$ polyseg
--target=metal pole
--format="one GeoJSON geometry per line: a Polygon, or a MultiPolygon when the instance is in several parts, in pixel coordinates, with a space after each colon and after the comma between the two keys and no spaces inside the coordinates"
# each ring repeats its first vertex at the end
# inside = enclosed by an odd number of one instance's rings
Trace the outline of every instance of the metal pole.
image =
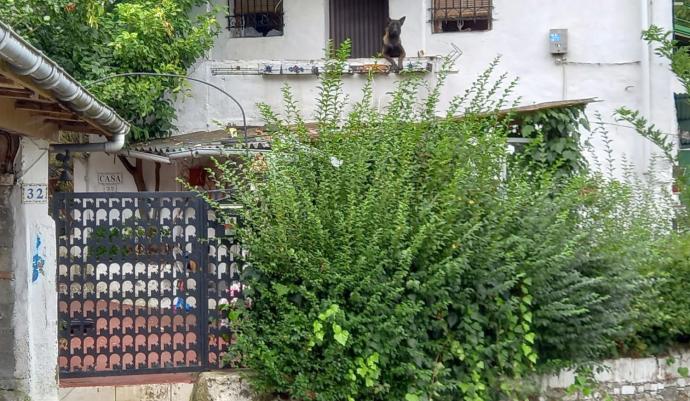
{"type": "Polygon", "coordinates": [[[146,76],[160,77],[177,78],[185,79],[191,81],[200,83],[206,85],[215,89],[222,93],[233,101],[237,105],[241,112],[243,123],[243,131],[245,148],[248,155],[249,154],[248,141],[248,129],[245,111],[239,101],[226,91],[218,86],[209,82],[195,78],[177,74],[143,72],[132,72],[128,73],[123,73],[115,74],[101,78],[84,85],[85,89],[95,85],[119,77],[146,76]]]}

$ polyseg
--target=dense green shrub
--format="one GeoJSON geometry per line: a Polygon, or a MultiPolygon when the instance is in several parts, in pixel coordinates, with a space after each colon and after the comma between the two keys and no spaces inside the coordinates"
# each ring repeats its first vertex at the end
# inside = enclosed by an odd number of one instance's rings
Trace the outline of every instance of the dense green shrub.
{"type": "Polygon", "coordinates": [[[635,304],[640,319],[635,322],[635,329],[634,336],[627,342],[631,352],[643,354],[656,353],[663,353],[670,347],[690,341],[690,299],[687,294],[690,281],[690,234],[685,233],[671,236],[661,241],[654,250],[657,256],[654,261],[643,267],[643,273],[650,284],[650,289],[644,293],[637,299],[635,304]]]}
{"type": "Polygon", "coordinates": [[[628,184],[581,171],[568,175],[519,155],[511,156],[507,144],[511,118],[494,112],[503,107],[514,86],[503,78],[492,81],[493,66],[463,95],[452,102],[444,118],[436,110],[444,75],[437,86],[426,89],[419,79],[401,80],[388,108],[382,113],[373,109],[371,83],[365,88],[363,99],[347,112],[340,74],[347,47],[330,60],[322,81],[316,130],[304,123],[298,106],[286,88],[284,116],[262,106],[274,140],[270,155],[221,165],[216,180],[236,188],[242,209],[239,236],[250,251],[244,273],[247,301],[228,307],[230,319],[240,334],[229,358],[254,369],[253,384],[261,391],[280,393],[302,400],[481,400],[523,397],[525,379],[538,369],[568,366],[610,354],[616,341],[628,336],[633,301],[645,284],[638,271],[650,256],[647,245],[667,227],[669,217],[655,210],[652,194],[641,194],[628,184]]]}

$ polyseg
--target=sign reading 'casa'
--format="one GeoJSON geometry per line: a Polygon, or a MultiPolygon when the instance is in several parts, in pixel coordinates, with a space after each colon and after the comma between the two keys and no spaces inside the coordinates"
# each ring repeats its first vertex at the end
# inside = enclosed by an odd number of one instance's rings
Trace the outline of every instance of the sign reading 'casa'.
{"type": "Polygon", "coordinates": [[[123,180],[122,173],[98,173],[97,177],[99,184],[108,186],[122,184],[123,180]]]}

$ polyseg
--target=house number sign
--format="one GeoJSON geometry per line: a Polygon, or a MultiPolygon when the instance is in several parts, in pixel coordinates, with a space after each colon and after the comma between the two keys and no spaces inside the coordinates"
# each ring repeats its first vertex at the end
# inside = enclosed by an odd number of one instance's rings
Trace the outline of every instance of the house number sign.
{"type": "Polygon", "coordinates": [[[48,201],[48,193],[47,184],[22,184],[22,203],[27,204],[46,204],[48,201]]]}

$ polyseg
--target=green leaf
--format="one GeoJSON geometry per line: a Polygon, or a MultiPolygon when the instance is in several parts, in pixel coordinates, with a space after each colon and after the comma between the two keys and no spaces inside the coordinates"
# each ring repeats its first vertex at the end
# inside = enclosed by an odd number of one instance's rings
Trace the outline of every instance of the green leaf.
{"type": "Polygon", "coordinates": [[[587,131],[590,131],[591,129],[589,122],[590,121],[586,118],[584,117],[579,120],[580,125],[587,131]]]}
{"type": "Polygon", "coordinates": [[[530,312],[523,314],[523,319],[527,322],[531,324],[532,322],[532,313],[530,312]]]}
{"type": "Polygon", "coordinates": [[[273,288],[275,292],[278,296],[284,296],[289,293],[289,288],[286,286],[282,284],[278,283],[273,283],[273,288]]]}
{"type": "Polygon", "coordinates": [[[407,393],[405,396],[405,400],[408,401],[419,401],[419,399],[420,399],[418,395],[410,393],[407,393]]]}
{"type": "Polygon", "coordinates": [[[578,159],[578,157],[577,153],[571,150],[567,150],[562,153],[562,157],[566,160],[574,161],[578,159]]]}
{"type": "Polygon", "coordinates": [[[679,367],[677,370],[678,374],[682,377],[687,378],[690,372],[688,367],[679,367]]]}
{"type": "Polygon", "coordinates": [[[319,342],[322,342],[324,338],[325,334],[322,323],[318,320],[313,322],[313,331],[316,338],[319,342]]]}
{"type": "Polygon", "coordinates": [[[240,319],[241,313],[241,312],[237,310],[233,310],[228,313],[228,319],[232,322],[236,322],[240,319]]]}
{"type": "Polygon", "coordinates": [[[334,334],[334,338],[340,345],[344,346],[346,345],[349,338],[349,332],[344,330],[342,331],[334,334]]]}
{"type": "Polygon", "coordinates": [[[534,126],[532,125],[524,125],[521,130],[521,135],[526,138],[531,138],[533,135],[535,131],[534,126]]]}
{"type": "Polygon", "coordinates": [[[534,344],[535,340],[535,334],[530,332],[525,335],[525,339],[528,343],[533,344],[534,344]]]}
{"type": "Polygon", "coordinates": [[[357,378],[353,370],[350,369],[348,372],[347,377],[349,381],[355,382],[357,378]]]}
{"type": "Polygon", "coordinates": [[[454,328],[458,321],[458,317],[457,313],[453,312],[449,313],[447,320],[449,328],[454,328]]]}

